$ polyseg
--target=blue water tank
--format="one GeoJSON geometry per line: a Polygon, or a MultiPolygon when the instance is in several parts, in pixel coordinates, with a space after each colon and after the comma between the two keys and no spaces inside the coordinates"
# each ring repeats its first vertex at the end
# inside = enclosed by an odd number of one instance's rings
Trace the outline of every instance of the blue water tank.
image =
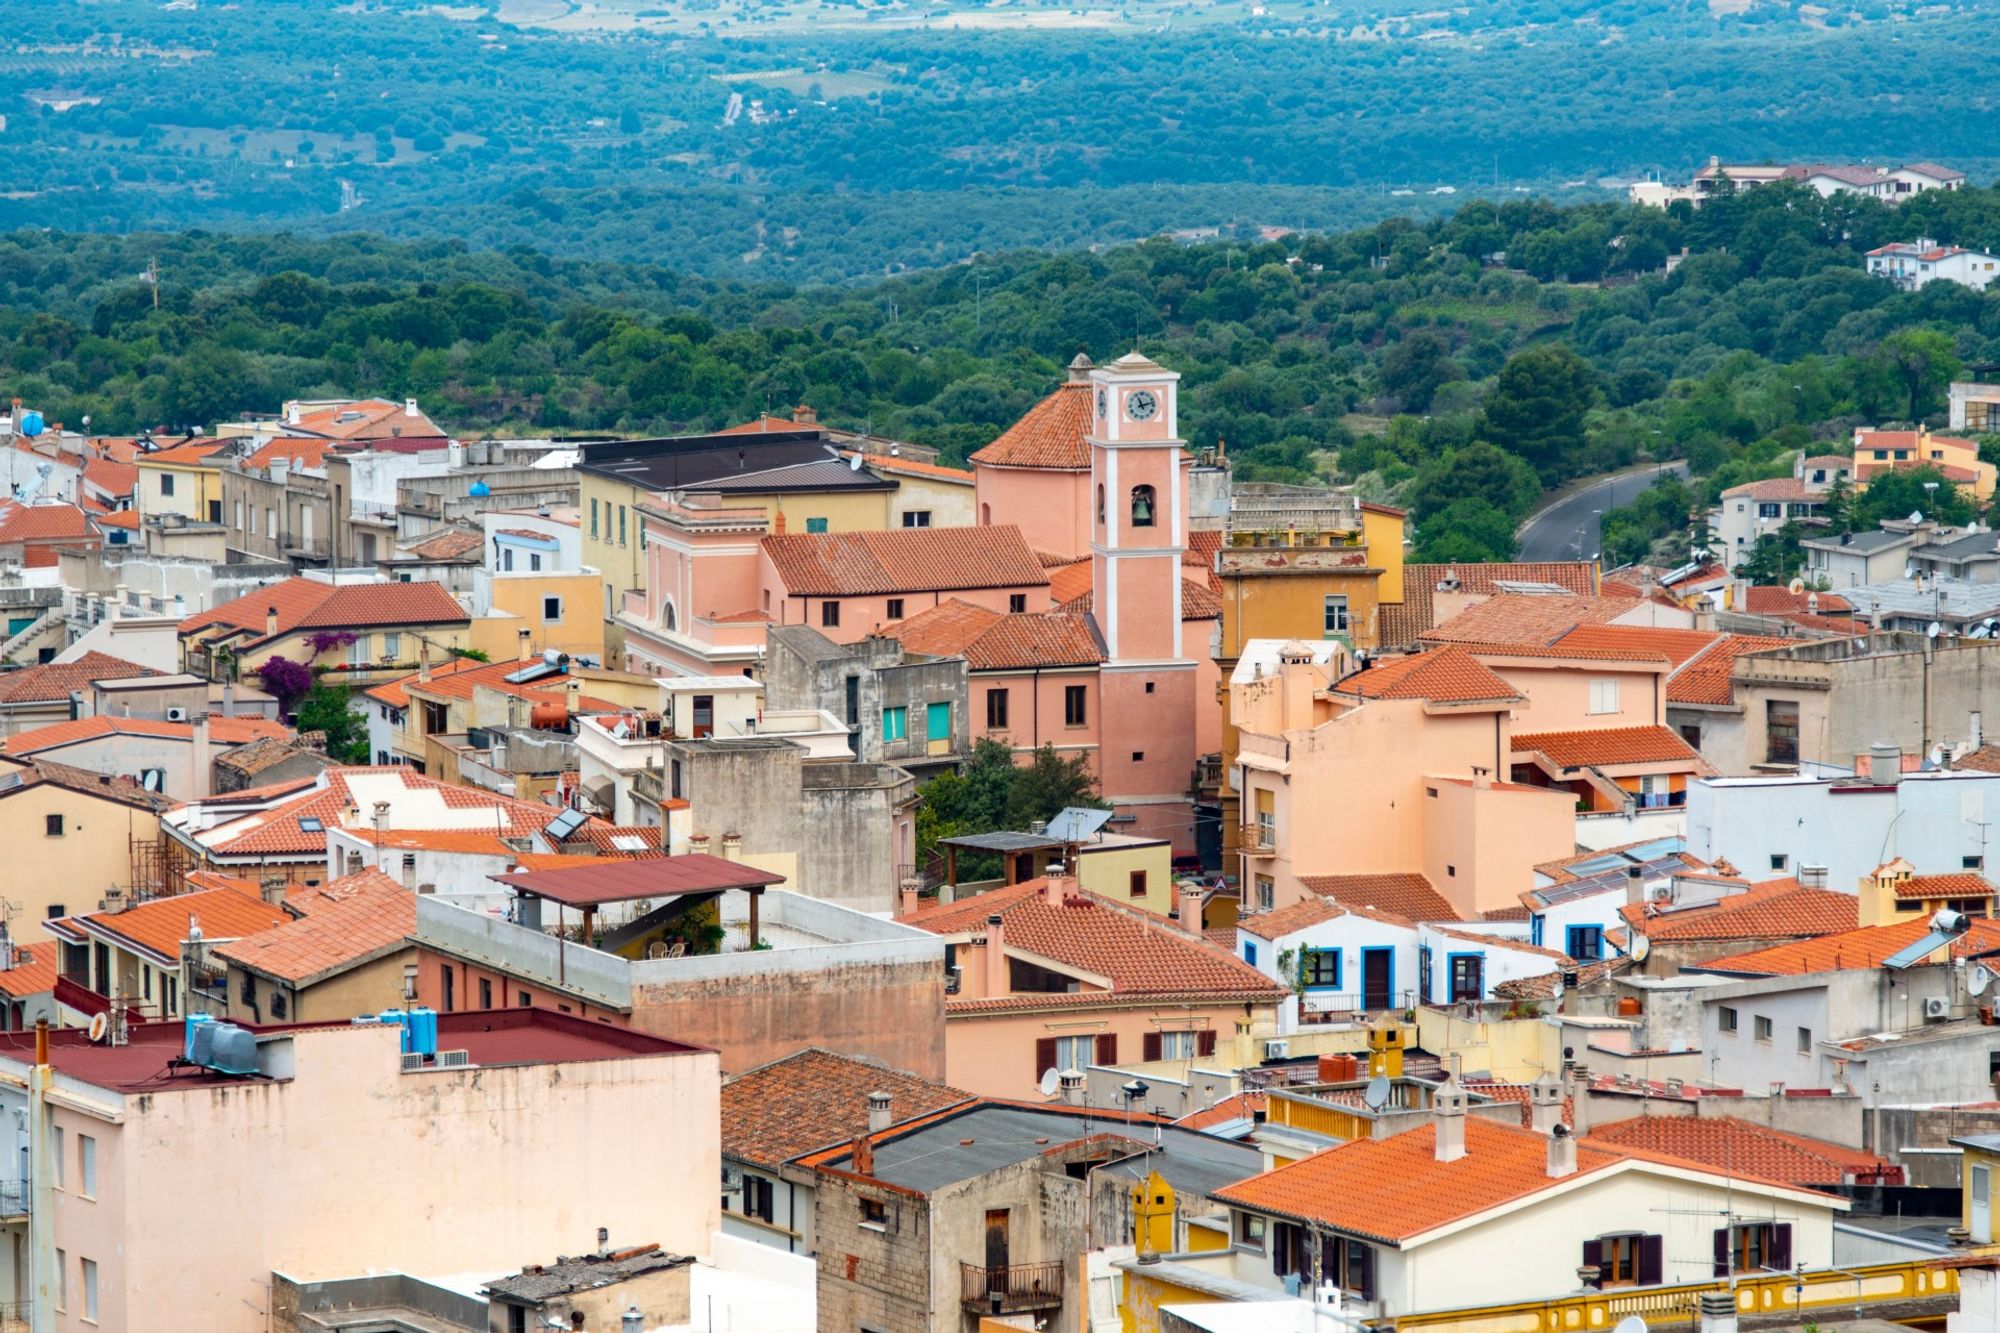
{"type": "Polygon", "coordinates": [[[225,1074],[246,1075],[258,1072],[255,1035],[247,1029],[229,1023],[216,1023],[209,1030],[213,1032],[212,1049],[209,1059],[203,1062],[207,1067],[225,1074]]]}
{"type": "Polygon", "coordinates": [[[190,1013],[185,1016],[183,1059],[190,1063],[204,1064],[213,1034],[211,1029],[216,1020],[213,1015],[206,1013],[190,1013]]]}
{"type": "Polygon", "coordinates": [[[409,1011],[409,1024],[406,1030],[405,1051],[434,1058],[438,1049],[438,1017],[434,1010],[427,1008],[417,1008],[409,1011]]]}
{"type": "Polygon", "coordinates": [[[473,497],[486,497],[491,495],[491,487],[482,480],[476,480],[469,486],[469,494],[473,497]]]}
{"type": "Polygon", "coordinates": [[[30,410],[21,414],[16,427],[17,434],[26,437],[34,437],[44,432],[45,424],[42,414],[37,411],[30,410]]]}
{"type": "Polygon", "coordinates": [[[384,1010],[376,1018],[381,1024],[397,1026],[400,1030],[399,1041],[401,1052],[408,1053],[411,1048],[411,1042],[406,1013],[401,1010],[384,1010]]]}

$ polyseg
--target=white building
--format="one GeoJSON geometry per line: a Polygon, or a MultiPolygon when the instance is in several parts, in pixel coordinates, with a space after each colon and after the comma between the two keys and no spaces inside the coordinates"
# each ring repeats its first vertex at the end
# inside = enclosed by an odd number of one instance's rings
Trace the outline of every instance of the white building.
{"type": "Polygon", "coordinates": [[[1920,238],[1912,242],[1897,242],[1869,251],[1866,258],[1868,273],[1885,278],[1906,290],[1916,290],[1934,281],[1948,281],[1982,291],[2000,274],[2000,259],[1987,252],[1956,246],[1941,245],[1927,238],[1920,238]]]}

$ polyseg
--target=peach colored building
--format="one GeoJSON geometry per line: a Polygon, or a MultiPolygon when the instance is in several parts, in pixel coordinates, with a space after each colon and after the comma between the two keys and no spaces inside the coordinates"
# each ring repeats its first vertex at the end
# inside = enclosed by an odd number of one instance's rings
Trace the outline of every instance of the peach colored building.
{"type": "Polygon", "coordinates": [[[1035,549],[1070,561],[1090,556],[1092,535],[1091,488],[1092,456],[1085,441],[1094,417],[1090,360],[1081,354],[1070,365],[1067,381],[990,444],[972,454],[979,525],[1016,525],[1035,549]]]}
{"type": "Polygon", "coordinates": [[[27,1241],[5,1272],[8,1300],[33,1299],[51,1333],[166,1333],[196,1327],[220,1333],[265,1333],[274,1269],[302,1281],[392,1271],[435,1279],[502,1274],[593,1246],[602,1226],[613,1242],[656,1242],[677,1253],[704,1252],[717,1222],[719,1064],[714,1052],[537,1009],[439,1016],[436,1057],[402,1055],[400,1025],[279,1026],[254,1029],[254,1073],[234,1074],[175,1064],[184,1051],[182,1023],[138,1025],[125,1045],[92,1044],[81,1031],[51,1034],[47,1065],[36,1065],[34,1033],[0,1037],[0,1103],[18,1112],[20,1160],[32,1162],[27,1241]]]}
{"type": "Polygon", "coordinates": [[[946,1079],[981,1096],[1033,1096],[1045,1072],[1136,1061],[1191,1060],[1214,1053],[1219,1042],[1247,1032],[1273,1032],[1282,989],[1251,967],[1185,930],[1079,889],[1072,878],[1046,877],[917,910],[900,921],[943,937],[957,988],[945,1004],[946,1079]]]}

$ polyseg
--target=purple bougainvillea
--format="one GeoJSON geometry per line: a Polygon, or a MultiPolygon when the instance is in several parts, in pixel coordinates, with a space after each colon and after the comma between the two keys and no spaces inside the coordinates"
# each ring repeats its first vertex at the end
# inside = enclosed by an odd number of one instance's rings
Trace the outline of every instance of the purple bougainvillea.
{"type": "Polygon", "coordinates": [[[279,656],[273,656],[255,671],[265,689],[277,698],[281,710],[289,715],[314,685],[314,676],[310,666],[279,656]]]}

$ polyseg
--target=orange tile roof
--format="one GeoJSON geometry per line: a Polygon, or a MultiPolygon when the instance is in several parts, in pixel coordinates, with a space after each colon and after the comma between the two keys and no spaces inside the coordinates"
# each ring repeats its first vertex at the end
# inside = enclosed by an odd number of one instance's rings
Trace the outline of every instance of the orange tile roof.
{"type": "Polygon", "coordinates": [[[51,541],[93,536],[88,514],[76,505],[64,503],[23,504],[12,500],[0,500],[0,544],[51,541]]]}
{"type": "Polygon", "coordinates": [[[811,431],[819,429],[816,421],[801,422],[788,417],[775,416],[767,413],[750,421],[723,428],[714,433],[721,435],[732,435],[758,433],[811,431]]]}
{"type": "Polygon", "coordinates": [[[1092,412],[1092,388],[1088,381],[1068,381],[1038,403],[998,437],[969,457],[975,465],[1083,471],[1091,467],[1090,452],[1084,438],[1092,412]]]}
{"type": "Polygon", "coordinates": [[[1558,732],[1515,734],[1510,745],[1515,753],[1540,753],[1562,769],[1674,762],[1679,761],[1706,773],[1707,767],[1695,750],[1670,728],[1658,725],[1558,732]]]}
{"type": "Polygon", "coordinates": [[[1225,1098],[1209,1107],[1186,1115],[1172,1123],[1182,1128],[1198,1130],[1206,1130],[1215,1126],[1239,1120],[1253,1120],[1257,1113],[1266,1111],[1268,1096],[1262,1091],[1238,1093],[1225,1098]]]}
{"type": "Polygon", "coordinates": [[[1852,611],[1852,604],[1837,593],[1803,591],[1795,593],[1785,586],[1749,586],[1744,591],[1744,605],[1737,609],[1749,614],[1777,614],[1801,612],[1823,615],[1852,611]]]}
{"type": "Polygon", "coordinates": [[[1279,988],[1257,970],[1201,940],[1088,893],[1070,892],[1052,903],[1043,890],[1050,881],[1039,878],[951,903],[931,905],[901,919],[903,923],[946,936],[985,928],[989,915],[1002,916],[1007,944],[1091,974],[1111,979],[1112,993],[1028,994],[1006,998],[1028,1006],[1051,1002],[1091,1003],[1116,997],[1181,995],[1220,1000],[1275,997],[1279,988]]]}
{"type": "Polygon", "coordinates": [[[343,630],[364,627],[469,623],[470,617],[441,585],[431,582],[384,582],[335,586],[302,577],[292,577],[181,621],[177,629],[183,635],[219,625],[250,633],[249,645],[264,641],[267,608],[276,608],[278,635],[305,629],[343,630]]]}
{"type": "Polygon", "coordinates": [[[1265,940],[1277,940],[1296,932],[1348,915],[1350,909],[1328,899],[1315,897],[1300,900],[1269,912],[1246,914],[1239,917],[1237,930],[1265,940]]]}
{"type": "Polygon", "coordinates": [[[398,708],[407,708],[411,689],[434,697],[472,699],[477,688],[486,686],[517,697],[553,702],[563,701],[568,678],[567,674],[543,676],[526,683],[510,683],[504,678],[534,664],[516,660],[488,663],[469,658],[458,658],[432,667],[430,681],[422,681],[420,671],[371,687],[363,692],[369,697],[398,708]]]}
{"type": "Polygon", "coordinates": [[[1777,1130],[1730,1116],[1639,1116],[1594,1127],[1582,1143],[1622,1149],[1637,1148],[1686,1160],[1729,1173],[1742,1172],[1806,1187],[1837,1187],[1851,1180],[1879,1179],[1900,1169],[1872,1153],[1777,1130]]]}
{"type": "Polygon", "coordinates": [[[214,941],[235,939],[260,933],[291,920],[282,909],[231,888],[219,888],[155,899],[115,912],[90,913],[46,923],[58,935],[107,935],[119,942],[177,962],[181,944],[189,937],[190,919],[199,923],[204,938],[214,941]]]}
{"type": "MultiPolygon", "coordinates": [[[[0,750],[11,757],[20,757],[111,736],[136,736],[193,742],[193,724],[127,717],[102,715],[74,721],[56,723],[20,732],[8,738],[0,750]]],[[[208,734],[213,745],[244,744],[257,739],[289,737],[292,733],[283,724],[259,717],[210,717],[208,734]]]]}
{"type": "Polygon", "coordinates": [[[1951,769],[2000,773],[2000,746],[1985,744],[1960,756],[1952,762],[1951,769]]]}
{"type": "Polygon", "coordinates": [[[1570,594],[1523,594],[1501,593],[1469,608],[1443,624],[1421,633],[1425,642],[1498,643],[1534,642],[1552,644],[1579,626],[1608,623],[1644,604],[1640,601],[1618,598],[1577,596],[1570,594]]]}
{"type": "Polygon", "coordinates": [[[1459,911],[1437,891],[1424,874],[1409,872],[1401,873],[1301,875],[1299,883],[1311,892],[1349,907],[1376,909],[1415,921],[1454,921],[1463,919],[1459,911]]]}
{"type": "Polygon", "coordinates": [[[0,992],[17,999],[45,993],[53,990],[57,973],[58,946],[50,941],[37,944],[16,946],[14,967],[0,971],[0,992]]]}
{"type": "Polygon", "coordinates": [[[1786,646],[1791,640],[1758,636],[1732,634],[1723,636],[1709,649],[1688,662],[1669,680],[1666,697],[1670,703],[1725,706],[1734,703],[1732,676],[1737,658],[1745,654],[1786,646]]]}
{"type": "MultiPolygon", "coordinates": [[[[1687,965],[1701,971],[1761,976],[1796,975],[1824,971],[1873,969],[1880,966],[1883,960],[1929,934],[1929,920],[1921,918],[1882,926],[1864,927],[1687,965]]],[[[1948,956],[1953,959],[2000,948],[2000,923],[1987,918],[1972,918],[1969,929],[1950,943],[1948,956]]]]}
{"type": "Polygon", "coordinates": [[[118,510],[98,515],[94,518],[99,527],[110,527],[136,531],[141,527],[141,516],[134,510],[118,510]]]}
{"type": "MultiPolygon", "coordinates": [[[[1219,619],[1221,615],[1221,598],[1219,592],[1210,587],[1208,580],[1184,577],[1182,581],[1182,622],[1219,619]]],[[[1094,602],[1094,589],[1087,588],[1084,592],[1067,600],[1057,600],[1057,610],[1073,614],[1091,614],[1094,602]]]]}
{"type": "MultiPolygon", "coordinates": [[[[863,460],[875,470],[894,473],[899,472],[967,484],[975,483],[976,475],[973,471],[881,453],[862,453],[863,460]]],[[[852,451],[847,451],[843,456],[852,457],[852,451]]]]}
{"type": "Polygon", "coordinates": [[[72,662],[46,664],[0,674],[0,703],[66,702],[72,691],[87,690],[91,682],[98,680],[126,679],[160,674],[152,669],[92,650],[72,662]]]}
{"type": "Polygon", "coordinates": [[[1448,578],[1456,581],[1462,593],[1484,596],[1496,593],[1501,582],[1554,584],[1578,595],[1592,596],[1600,592],[1597,562],[1511,562],[1459,565],[1412,563],[1404,566],[1404,602],[1381,607],[1381,641],[1384,648],[1408,648],[1437,623],[1435,605],[1436,585],[1448,578]]]}
{"type": "Polygon", "coordinates": [[[1967,871],[1931,875],[1913,875],[1896,883],[1895,896],[1902,900],[1991,897],[1996,893],[1995,886],[1982,876],[1967,871]]]}
{"type": "Polygon", "coordinates": [[[217,946],[216,956],[264,976],[296,986],[309,985],[402,948],[416,928],[415,894],[378,869],[369,869],[287,897],[285,909],[302,915],[265,931],[217,946]]]}
{"type": "Polygon", "coordinates": [[[1462,648],[1448,647],[1440,650],[1378,660],[1367,668],[1347,676],[1332,686],[1332,692],[1364,699],[1417,699],[1439,704],[1525,701],[1516,689],[1462,648]]]}
{"type": "Polygon", "coordinates": [[[1094,590],[1094,561],[1086,559],[1049,571],[1050,597],[1058,604],[1066,603],[1094,590]]]}
{"type": "Polygon", "coordinates": [[[119,498],[131,496],[137,488],[138,470],[134,464],[104,458],[88,459],[83,468],[84,480],[104,493],[119,498]]]}
{"type": "Polygon", "coordinates": [[[255,469],[268,469],[274,459],[283,458],[293,467],[317,468],[323,466],[327,455],[338,450],[338,442],[318,437],[292,437],[280,436],[270,440],[244,460],[243,467],[255,469]]]}
{"type": "Polygon", "coordinates": [[[298,782],[273,784],[268,788],[211,798],[202,804],[238,807],[252,800],[268,799],[274,802],[263,809],[232,817],[225,815],[215,842],[204,841],[213,854],[221,856],[276,856],[323,859],[326,851],[326,827],[337,827],[350,798],[346,777],[354,773],[394,774],[404,787],[435,790],[449,808],[496,810],[505,816],[504,828],[497,821],[493,836],[521,836],[540,830],[561,812],[551,807],[423,777],[403,766],[326,769],[303,791],[298,782]],[[318,833],[302,828],[301,819],[318,819],[323,827],[318,833]]]}
{"type": "Polygon", "coordinates": [[[420,411],[416,416],[407,416],[404,404],[377,399],[341,403],[301,413],[297,420],[284,422],[285,429],[342,440],[372,440],[402,437],[426,438],[443,436],[442,430],[420,411]]]}
{"type": "Polygon", "coordinates": [[[973,1095],[950,1086],[850,1056],[814,1047],[734,1076],[722,1088],[720,1100],[721,1145],[724,1156],[772,1169],[814,1150],[847,1142],[869,1130],[868,1098],[875,1091],[889,1094],[892,1123],[900,1123],[972,1100],[973,1095]]]}
{"type": "Polygon", "coordinates": [[[1637,663],[1647,666],[1671,665],[1664,651],[1633,644],[1598,647],[1588,644],[1573,644],[1566,639],[1551,645],[1531,643],[1469,643],[1461,646],[1483,661],[1510,658],[1564,662],[1593,662],[1637,663]]]}
{"type": "Polygon", "coordinates": [[[457,529],[445,529],[401,546],[402,551],[421,560],[447,560],[464,558],[480,551],[484,545],[481,533],[457,529]]]}
{"type": "Polygon", "coordinates": [[[1008,525],[961,528],[909,528],[865,532],[771,535],[761,541],[788,595],[830,597],[986,588],[1047,586],[1047,575],[1017,527],[1008,525]]]}
{"type": "Polygon", "coordinates": [[[1588,649],[1612,652],[1629,652],[1664,656],[1673,667],[1680,668],[1709,648],[1724,636],[1712,631],[1644,626],[1579,625],[1556,640],[1557,647],[1565,649],[1588,649]]]}
{"type": "Polygon", "coordinates": [[[1063,612],[1002,614],[952,598],[882,630],[883,636],[898,639],[910,651],[941,656],[963,656],[971,670],[1014,670],[1038,667],[1091,666],[1102,663],[1106,655],[1086,616],[1063,612]]]}
{"type": "Polygon", "coordinates": [[[1710,903],[1648,914],[1648,904],[1628,904],[1620,909],[1625,921],[1653,941],[1810,938],[1856,929],[1858,919],[1858,897],[1852,893],[1801,887],[1794,879],[1784,878],[1755,885],[1746,891],[1710,903]]]}
{"type": "Polygon", "coordinates": [[[185,467],[201,466],[213,455],[224,447],[224,442],[212,439],[198,442],[190,441],[177,444],[170,447],[138,455],[134,463],[140,467],[151,465],[185,467]]]}

